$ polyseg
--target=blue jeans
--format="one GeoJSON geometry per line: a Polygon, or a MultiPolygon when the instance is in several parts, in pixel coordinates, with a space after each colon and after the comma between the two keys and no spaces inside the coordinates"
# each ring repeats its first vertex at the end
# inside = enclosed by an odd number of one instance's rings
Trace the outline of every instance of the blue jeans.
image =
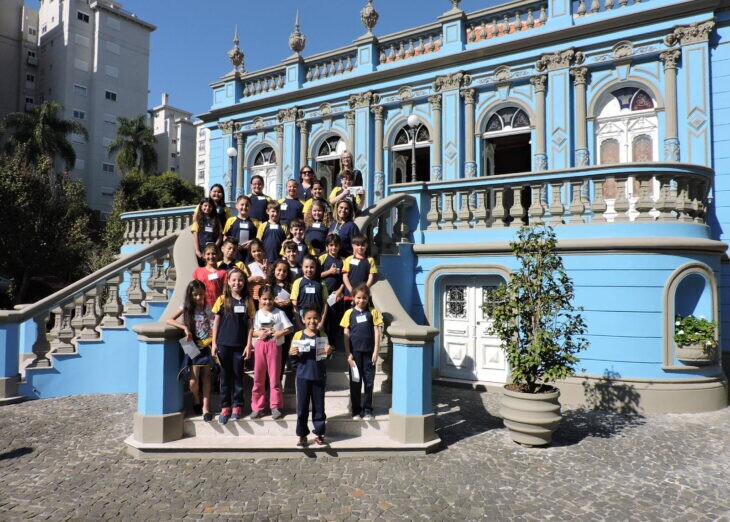
{"type": "Polygon", "coordinates": [[[239,407],[243,407],[244,401],[243,374],[244,376],[243,359],[243,352],[238,348],[228,346],[218,345],[218,356],[221,366],[220,384],[221,408],[239,407]]]}

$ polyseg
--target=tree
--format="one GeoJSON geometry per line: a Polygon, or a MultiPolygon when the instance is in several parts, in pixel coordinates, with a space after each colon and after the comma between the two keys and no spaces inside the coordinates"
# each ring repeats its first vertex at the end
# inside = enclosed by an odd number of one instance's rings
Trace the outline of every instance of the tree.
{"type": "Polygon", "coordinates": [[[142,114],[132,118],[117,117],[118,129],[116,138],[108,145],[107,150],[110,155],[116,155],[116,165],[125,175],[135,169],[140,172],[148,174],[156,167],[157,155],[155,148],[156,140],[152,131],[147,124],[146,116],[142,114]]]}
{"type": "Polygon", "coordinates": [[[0,133],[5,136],[5,151],[12,156],[17,150],[22,150],[28,163],[35,163],[44,158],[51,161],[58,156],[65,162],[67,169],[72,169],[75,163],[76,155],[72,145],[68,140],[68,136],[73,133],[82,135],[88,140],[88,133],[84,126],[73,120],[64,120],[57,115],[64,108],[56,101],[47,101],[35,107],[31,113],[25,113],[19,112],[6,115],[0,123],[0,133]]]}
{"type": "Polygon", "coordinates": [[[3,232],[0,236],[0,252],[6,253],[0,259],[0,273],[14,279],[17,289],[14,294],[15,302],[26,302],[31,279],[54,276],[64,281],[72,281],[88,273],[88,260],[96,248],[90,237],[90,210],[87,205],[83,185],[68,175],[59,176],[51,175],[52,167],[50,159],[45,157],[37,165],[28,162],[27,144],[18,148],[12,156],[0,156],[0,192],[3,196],[3,203],[0,207],[0,221],[3,225],[3,232]]]}

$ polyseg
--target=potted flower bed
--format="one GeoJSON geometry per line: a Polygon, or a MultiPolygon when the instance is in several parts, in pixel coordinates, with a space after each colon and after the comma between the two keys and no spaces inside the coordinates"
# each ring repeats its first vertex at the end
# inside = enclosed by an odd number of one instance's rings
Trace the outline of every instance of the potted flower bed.
{"type": "Polygon", "coordinates": [[[561,256],[556,253],[557,238],[551,227],[532,226],[519,229],[516,240],[509,245],[521,265],[507,283],[490,292],[483,306],[492,321],[491,332],[499,337],[508,360],[512,382],[506,385],[500,411],[514,441],[529,446],[548,445],[561,420],[559,390],[549,384],[573,375],[578,361],[576,354],[589,346],[585,338],[586,326],[579,309],[573,306],[574,292],[573,283],[565,271],[561,256]]]}
{"type": "Polygon", "coordinates": [[[718,357],[717,326],[715,322],[708,320],[701,316],[690,315],[685,317],[677,316],[675,320],[675,327],[674,340],[677,347],[676,356],[680,362],[690,365],[705,365],[716,364],[718,357]]]}

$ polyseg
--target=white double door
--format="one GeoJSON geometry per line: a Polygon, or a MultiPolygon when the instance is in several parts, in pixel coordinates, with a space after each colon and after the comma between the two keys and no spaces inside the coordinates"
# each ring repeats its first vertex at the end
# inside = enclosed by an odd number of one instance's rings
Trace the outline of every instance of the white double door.
{"type": "Polygon", "coordinates": [[[442,285],[441,298],[440,372],[442,376],[450,378],[497,383],[507,383],[508,368],[504,352],[497,337],[488,333],[491,321],[481,308],[489,291],[499,283],[495,278],[473,277],[460,277],[448,278],[442,285]]]}

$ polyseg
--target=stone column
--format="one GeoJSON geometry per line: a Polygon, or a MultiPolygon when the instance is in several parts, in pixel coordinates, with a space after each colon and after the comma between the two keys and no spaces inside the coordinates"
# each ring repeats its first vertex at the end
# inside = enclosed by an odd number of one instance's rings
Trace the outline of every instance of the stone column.
{"type": "Polygon", "coordinates": [[[347,142],[347,150],[353,154],[353,164],[354,160],[355,126],[355,111],[351,110],[344,113],[344,117],[345,117],[348,135],[347,142]]]}
{"type": "Polygon", "coordinates": [[[536,99],[536,120],[535,124],[536,134],[534,158],[534,169],[537,171],[547,170],[546,139],[545,135],[546,121],[546,112],[545,108],[547,79],[547,75],[539,75],[531,77],[530,82],[533,86],[536,99]]]}
{"type": "Polygon", "coordinates": [[[19,352],[19,348],[21,337],[20,326],[21,322],[20,318],[11,317],[7,317],[5,321],[0,322],[0,405],[7,404],[21,400],[18,394],[19,352]]]}
{"type": "Polygon", "coordinates": [[[465,89],[460,93],[464,99],[465,109],[465,156],[464,171],[467,178],[475,177],[476,173],[475,142],[475,114],[474,110],[475,100],[475,89],[465,89]]]}
{"type": "Polygon", "coordinates": [[[374,163],[374,202],[376,202],[384,196],[384,152],[383,148],[384,128],[384,119],[385,107],[381,105],[371,106],[371,111],[374,115],[375,124],[374,163]]]}
{"type": "Polygon", "coordinates": [[[589,153],[587,145],[586,95],[586,87],[588,72],[588,67],[579,67],[570,70],[574,79],[575,91],[575,109],[576,117],[575,126],[576,146],[574,162],[575,166],[589,166],[589,153]]]}
{"type": "Polygon", "coordinates": [[[277,177],[276,194],[275,199],[282,197],[283,191],[283,167],[284,147],[283,149],[284,141],[284,125],[276,125],[274,129],[276,133],[276,138],[278,150],[277,153],[278,158],[277,165],[277,177]]]}
{"type": "Polygon", "coordinates": [[[300,142],[299,167],[300,169],[304,166],[308,164],[308,148],[309,126],[309,122],[305,120],[301,120],[296,123],[299,129],[300,137],[300,142]]]}
{"type": "Polygon", "coordinates": [[[462,177],[461,166],[463,160],[460,156],[463,145],[462,131],[464,124],[462,117],[460,94],[460,88],[469,86],[472,81],[471,76],[461,71],[437,77],[432,86],[434,92],[442,95],[442,153],[445,160],[442,166],[442,176],[444,180],[460,179],[462,177]]]}
{"type": "Polygon", "coordinates": [[[665,161],[679,161],[680,155],[678,132],[677,99],[677,63],[681,55],[681,51],[677,49],[661,52],[660,57],[664,65],[665,81],[665,126],[664,157],[665,161]]]}
{"type": "Polygon", "coordinates": [[[244,162],[245,140],[245,136],[242,132],[238,132],[234,136],[236,140],[237,147],[236,168],[235,198],[232,195],[231,199],[235,201],[239,195],[243,195],[245,190],[244,179],[244,171],[243,166],[244,162]]]}
{"type": "Polygon", "coordinates": [[[441,180],[442,176],[442,117],[441,113],[442,109],[442,98],[441,94],[434,94],[428,98],[432,113],[432,121],[434,129],[434,136],[432,136],[432,155],[431,180],[436,181],[441,180]]]}

